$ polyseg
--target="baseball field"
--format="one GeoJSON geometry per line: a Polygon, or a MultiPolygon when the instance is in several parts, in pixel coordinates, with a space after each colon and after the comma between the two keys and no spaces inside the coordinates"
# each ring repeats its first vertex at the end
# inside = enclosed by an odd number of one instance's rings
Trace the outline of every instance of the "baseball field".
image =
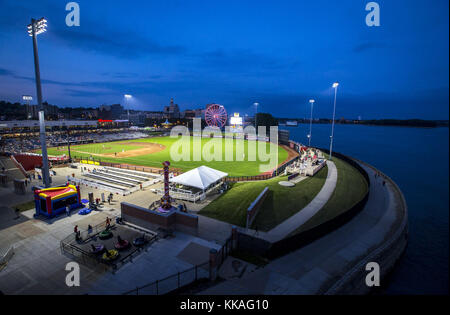
{"type": "MultiPolygon", "coordinates": [[[[261,174],[260,165],[269,163],[264,161],[256,153],[256,161],[249,161],[249,142],[244,140],[244,155],[240,157],[244,161],[236,161],[237,147],[236,141],[233,141],[233,161],[226,161],[226,152],[228,147],[225,146],[225,141],[222,141],[222,159],[207,162],[202,155],[202,160],[198,161],[194,161],[194,144],[193,137],[189,137],[187,146],[190,146],[190,157],[188,160],[174,161],[171,157],[171,148],[178,140],[178,146],[184,140],[168,137],[152,137],[140,139],[123,141],[77,145],[71,145],[71,156],[87,158],[89,157],[106,162],[123,163],[134,165],[154,167],[160,168],[162,163],[167,160],[171,162],[171,167],[177,168],[186,171],[204,165],[227,173],[231,176],[252,176],[261,174]]],[[[263,143],[266,147],[266,154],[270,152],[270,146],[277,146],[271,149],[277,153],[278,165],[295,155],[295,152],[286,147],[277,145],[270,143],[263,143]]],[[[52,147],[48,148],[48,155],[56,155],[69,154],[66,146],[60,147],[52,147]]],[[[205,146],[211,145],[213,139],[197,138],[201,144],[201,149],[204,150],[205,146]]]]}

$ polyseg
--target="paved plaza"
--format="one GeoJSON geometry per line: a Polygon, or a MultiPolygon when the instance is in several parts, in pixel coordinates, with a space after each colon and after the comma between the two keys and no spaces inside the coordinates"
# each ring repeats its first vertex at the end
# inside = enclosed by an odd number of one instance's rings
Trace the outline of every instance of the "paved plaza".
{"type": "MultiPolygon", "coordinates": [[[[389,181],[383,186],[383,179],[374,177],[374,170],[366,165],[362,165],[369,175],[371,185],[369,199],[363,210],[350,221],[338,229],[326,235],[306,246],[271,262],[264,267],[245,275],[241,278],[223,282],[200,293],[205,295],[226,294],[230,292],[234,294],[321,294],[326,293],[338,279],[342,279],[346,274],[352,270],[361,259],[383,244],[385,240],[401,223],[402,217],[398,215],[399,200],[394,195],[396,190],[389,181]]],[[[356,272],[365,272],[363,265],[362,267],[356,272]]]]}
{"type": "MultiPolygon", "coordinates": [[[[14,256],[0,272],[0,291],[7,294],[118,294],[191,268],[197,263],[208,262],[210,248],[220,249],[220,245],[197,237],[179,232],[174,232],[174,237],[159,239],[114,273],[101,264],[96,267],[80,264],[81,287],[68,287],[65,283],[66,272],[65,265],[75,259],[60,252],[60,241],[72,233],[75,225],[81,230],[87,230],[88,225],[93,226],[105,222],[106,217],[113,218],[120,214],[120,202],[127,201],[146,208],[160,197],[150,191],[151,186],[127,196],[114,195],[112,204],[105,203],[101,209],[84,216],[80,215],[74,210],[69,217],[64,214],[52,219],[33,219],[34,209],[22,212],[18,218],[12,207],[18,204],[33,200],[31,186],[40,185],[36,179],[27,187],[26,195],[16,195],[11,186],[0,188],[0,198],[2,202],[0,209],[0,245],[2,249],[14,247],[14,256]],[[193,257],[186,252],[184,248],[194,248],[193,257]]],[[[56,168],[56,176],[52,177],[53,185],[61,185],[66,183],[67,175],[79,172],[79,170],[68,168],[56,168]]],[[[100,198],[100,194],[109,192],[87,186],[81,186],[81,199],[88,199],[88,193],[93,192],[95,198],[100,198]]],[[[208,276],[207,270],[201,269],[199,276],[208,276]]]]}

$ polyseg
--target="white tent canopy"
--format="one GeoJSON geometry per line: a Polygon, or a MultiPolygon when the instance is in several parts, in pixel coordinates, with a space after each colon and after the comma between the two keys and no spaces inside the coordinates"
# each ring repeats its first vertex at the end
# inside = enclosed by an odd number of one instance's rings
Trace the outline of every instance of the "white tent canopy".
{"type": "Polygon", "coordinates": [[[204,166],[199,167],[191,170],[178,176],[174,177],[169,181],[172,183],[181,184],[187,186],[198,188],[203,190],[207,189],[210,185],[218,182],[229,174],[204,166]]]}

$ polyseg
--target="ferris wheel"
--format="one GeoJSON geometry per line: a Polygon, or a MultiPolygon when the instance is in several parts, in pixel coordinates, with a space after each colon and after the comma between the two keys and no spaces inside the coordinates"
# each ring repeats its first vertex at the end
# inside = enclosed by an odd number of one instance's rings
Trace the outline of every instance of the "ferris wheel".
{"type": "Polygon", "coordinates": [[[209,106],[208,104],[205,114],[205,118],[207,125],[213,127],[213,126],[221,128],[224,126],[227,120],[227,113],[224,107],[224,106],[217,104],[210,104],[209,106]]]}

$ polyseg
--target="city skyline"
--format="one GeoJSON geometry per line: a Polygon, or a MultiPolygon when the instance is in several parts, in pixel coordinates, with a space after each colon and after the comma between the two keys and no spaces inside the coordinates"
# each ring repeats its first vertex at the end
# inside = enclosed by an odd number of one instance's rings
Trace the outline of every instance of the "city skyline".
{"type": "Polygon", "coordinates": [[[221,4],[196,1],[188,4],[175,1],[163,3],[143,3],[134,7],[119,3],[107,6],[80,0],[81,26],[68,28],[65,24],[65,2],[47,1],[26,4],[4,1],[0,6],[0,23],[4,31],[0,35],[0,99],[18,103],[22,95],[35,95],[32,48],[25,29],[31,18],[45,16],[48,21],[48,31],[39,37],[39,44],[44,101],[64,107],[91,107],[103,104],[124,104],[123,95],[129,93],[134,97],[127,103],[131,109],[157,111],[173,96],[182,110],[200,108],[209,103],[221,103],[229,110],[251,115],[253,102],[261,103],[260,110],[278,117],[303,117],[308,115],[310,98],[317,99],[314,117],[331,117],[333,92],[331,85],[337,79],[340,84],[336,117],[372,119],[397,118],[448,119],[448,2],[442,1],[432,7],[418,1],[379,2],[381,9],[381,26],[369,28],[365,24],[365,2],[355,6],[351,1],[306,3],[287,1],[276,5],[267,1],[258,4],[231,2],[221,4]],[[101,24],[95,17],[103,11],[101,24]]]}

